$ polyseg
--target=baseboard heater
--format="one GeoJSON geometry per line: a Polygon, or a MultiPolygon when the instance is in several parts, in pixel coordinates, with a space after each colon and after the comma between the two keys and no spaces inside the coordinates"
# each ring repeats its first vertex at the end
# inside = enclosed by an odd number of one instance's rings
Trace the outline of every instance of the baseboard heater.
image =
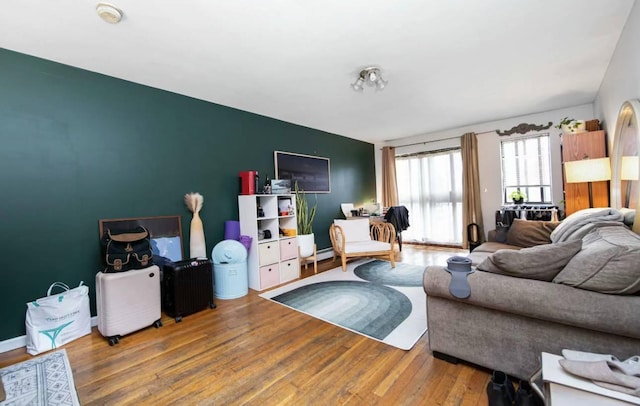
{"type": "Polygon", "coordinates": [[[317,260],[322,260],[330,258],[333,258],[334,254],[334,252],[332,248],[326,248],[317,251],[317,260]]]}

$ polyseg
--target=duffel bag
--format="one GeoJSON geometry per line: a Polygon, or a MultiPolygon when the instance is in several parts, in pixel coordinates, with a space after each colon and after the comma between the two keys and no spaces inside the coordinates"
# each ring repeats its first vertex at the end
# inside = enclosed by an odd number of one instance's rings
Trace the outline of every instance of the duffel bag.
{"type": "Polygon", "coordinates": [[[107,229],[103,237],[104,255],[106,267],[104,272],[110,273],[115,272],[122,272],[134,269],[141,269],[151,266],[153,263],[152,259],[153,255],[148,231],[144,227],[140,226],[130,230],[115,231],[107,229]]]}

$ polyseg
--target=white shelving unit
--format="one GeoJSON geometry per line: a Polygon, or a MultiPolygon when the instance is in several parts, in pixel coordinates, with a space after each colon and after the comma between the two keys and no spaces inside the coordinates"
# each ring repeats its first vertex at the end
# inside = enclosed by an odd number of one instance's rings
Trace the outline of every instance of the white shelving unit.
{"type": "Polygon", "coordinates": [[[266,289],[300,277],[297,242],[295,234],[297,229],[296,216],[295,195],[287,194],[271,195],[238,195],[240,228],[241,234],[252,237],[252,241],[248,256],[248,271],[249,287],[254,290],[261,291],[266,289]],[[280,231],[292,231],[293,235],[281,235],[280,231]],[[270,238],[265,237],[263,233],[268,231],[270,238]]]}

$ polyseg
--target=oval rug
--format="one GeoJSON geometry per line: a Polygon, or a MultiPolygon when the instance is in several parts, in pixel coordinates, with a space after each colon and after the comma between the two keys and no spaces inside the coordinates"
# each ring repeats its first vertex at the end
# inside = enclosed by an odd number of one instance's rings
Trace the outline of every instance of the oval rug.
{"type": "Polygon", "coordinates": [[[375,260],[358,266],[353,270],[357,276],[368,281],[385,285],[395,286],[418,287],[422,286],[423,282],[423,275],[425,268],[424,266],[412,265],[396,262],[396,268],[391,268],[390,262],[382,260],[375,260]]]}

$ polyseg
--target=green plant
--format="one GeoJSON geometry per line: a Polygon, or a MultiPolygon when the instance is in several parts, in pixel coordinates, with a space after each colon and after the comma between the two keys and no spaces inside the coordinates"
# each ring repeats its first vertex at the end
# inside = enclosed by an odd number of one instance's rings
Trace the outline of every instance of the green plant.
{"type": "Polygon", "coordinates": [[[523,200],[527,198],[526,193],[523,192],[518,189],[517,190],[512,192],[510,195],[511,199],[515,201],[519,200],[523,200]]]}
{"type": "Polygon", "coordinates": [[[315,204],[310,208],[303,191],[299,187],[297,181],[296,180],[294,189],[295,193],[297,210],[297,230],[299,235],[313,234],[312,225],[316,212],[317,206],[317,195],[315,204]]]}
{"type": "Polygon", "coordinates": [[[580,124],[581,124],[579,121],[572,118],[564,117],[560,122],[560,123],[555,126],[555,128],[562,129],[563,125],[564,126],[571,131],[577,130],[580,124]]]}

